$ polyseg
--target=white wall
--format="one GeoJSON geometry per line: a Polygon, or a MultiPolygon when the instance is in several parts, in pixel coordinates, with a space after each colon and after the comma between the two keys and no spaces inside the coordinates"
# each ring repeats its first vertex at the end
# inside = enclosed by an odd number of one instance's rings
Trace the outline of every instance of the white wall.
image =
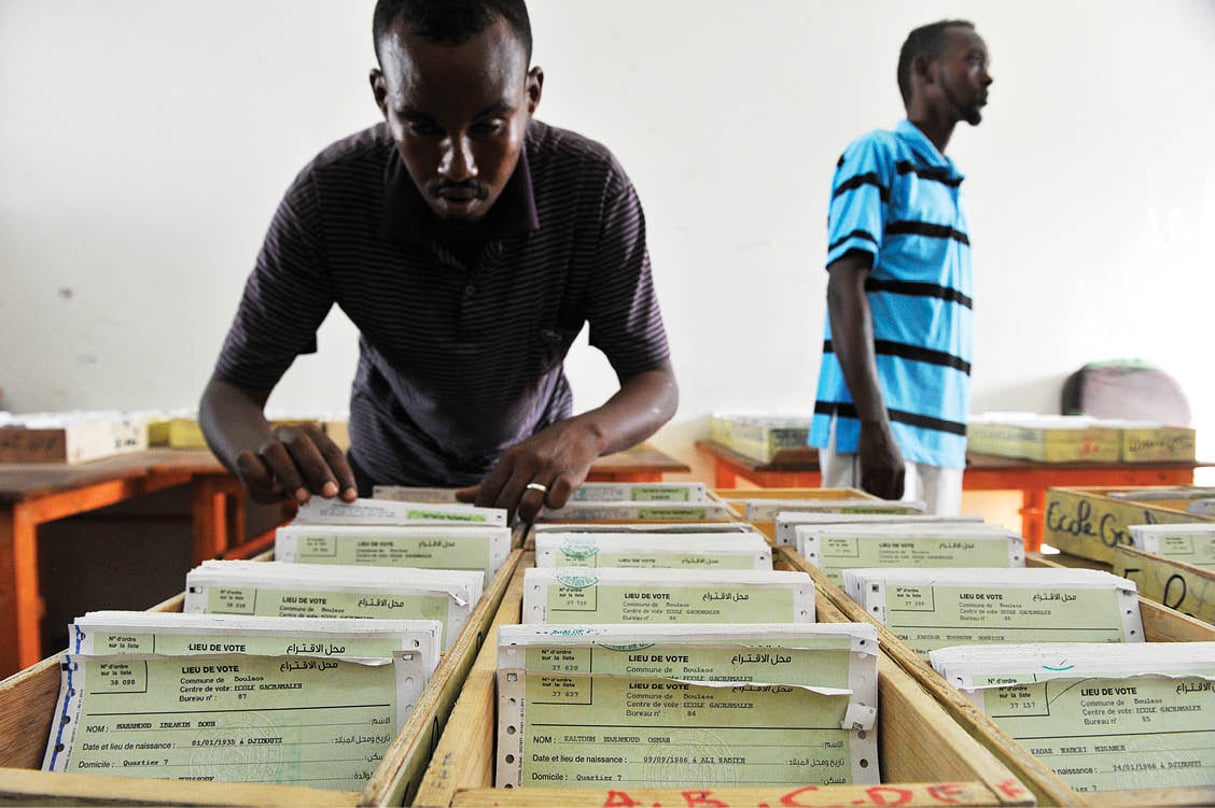
{"type": "MultiPolygon", "coordinates": [[[[664,449],[697,464],[691,445],[716,410],[809,411],[822,336],[826,205],[833,163],[848,139],[902,116],[893,74],[898,47],[910,27],[950,15],[974,19],[991,50],[995,82],[982,127],[958,129],[949,150],[966,173],[976,268],[977,336],[973,409],[1055,410],[1065,375],[1089,360],[1139,355],[1177,375],[1191,399],[1201,434],[1215,431],[1215,384],[1207,341],[1215,209],[1215,3],[1210,0],[921,0],[756,0],[743,4],[690,0],[531,0],[537,62],[547,70],[541,118],[594,136],[612,147],[636,183],[646,208],[654,267],[683,393],[679,415],[657,440],[664,449]]],[[[208,4],[142,0],[0,0],[0,384],[9,410],[193,406],[205,381],[274,207],[295,172],[322,146],[376,119],[369,89],[371,0],[214,0],[208,4]]],[[[320,354],[298,360],[271,403],[294,409],[344,409],[356,351],[353,329],[336,310],[322,329],[320,354]]],[[[614,380],[603,357],[583,345],[568,360],[579,406],[591,406],[612,392],[614,380]]]]}

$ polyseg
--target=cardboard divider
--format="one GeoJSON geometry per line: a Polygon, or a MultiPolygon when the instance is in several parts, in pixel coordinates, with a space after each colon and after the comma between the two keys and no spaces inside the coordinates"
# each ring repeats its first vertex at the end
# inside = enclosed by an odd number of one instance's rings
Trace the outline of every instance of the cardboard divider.
{"type": "MultiPolygon", "coordinates": [[[[439,808],[452,806],[614,806],[640,808],[657,805],[753,806],[758,805],[1032,805],[1035,797],[1012,772],[945,713],[937,703],[888,657],[879,658],[879,739],[882,786],[829,786],[713,787],[692,783],[669,788],[624,791],[600,788],[531,788],[509,789],[492,787],[496,728],[496,682],[497,650],[492,633],[477,657],[412,805],[439,808]]],[[[525,556],[517,571],[493,625],[518,623],[521,616],[523,570],[532,560],[525,556]]],[[[819,622],[846,622],[851,620],[828,600],[815,599],[819,622]]]]}
{"type": "MultiPolygon", "coordinates": [[[[815,581],[818,598],[829,600],[851,619],[877,625],[882,650],[939,702],[949,715],[1020,778],[1042,804],[1067,805],[1124,805],[1130,803],[1173,805],[1212,804],[1215,800],[1215,788],[1175,788],[1144,791],[1076,792],[1018,741],[978,708],[887,628],[876,621],[841,589],[791,548],[781,547],[781,553],[792,567],[809,572],[815,581]]],[[[1149,600],[1139,597],[1146,641],[1154,642],[1215,641],[1215,628],[1149,600]]],[[[1027,566],[1065,567],[1039,554],[1031,554],[1027,559],[1027,566]]]]}
{"type": "MultiPolygon", "coordinates": [[[[1146,642],[1206,642],[1215,641],[1215,626],[1175,610],[1153,600],[1140,596],[1139,601],[1146,642]]],[[[1071,558],[1060,555],[1028,554],[1027,559],[1027,567],[1070,567],[1071,558]]],[[[1110,567],[1103,567],[1108,571],[1110,567]]]]}
{"type": "MultiPolygon", "coordinates": [[[[810,500],[827,501],[861,499],[881,500],[876,497],[859,489],[851,488],[817,488],[723,488],[711,489],[712,493],[724,500],[739,514],[741,518],[746,519],[746,500],[810,500]]],[[[770,543],[775,539],[775,520],[748,520],[753,526],[767,537],[770,543]]]]}
{"type": "Polygon", "coordinates": [[[1119,544],[1112,549],[1111,572],[1136,582],[1141,596],[1215,626],[1215,569],[1198,566],[1126,545],[1119,544]]]}
{"type": "MultiPolygon", "coordinates": [[[[0,804],[105,805],[343,805],[380,806],[409,804],[445,725],[447,719],[523,555],[519,531],[512,541],[514,549],[486,590],[454,644],[443,656],[418,702],[362,793],[270,784],[221,783],[40,772],[60,684],[60,665],[66,651],[48,658],[0,682],[0,804]]],[[[184,593],[154,606],[149,611],[182,611],[184,593]]],[[[274,553],[267,551],[253,560],[270,561],[274,553]]]]}
{"type": "Polygon", "coordinates": [[[1130,525],[1160,523],[1213,522],[1215,516],[1187,513],[1185,501],[1159,499],[1178,486],[1107,487],[1082,488],[1052,487],[1047,489],[1044,512],[1045,526],[1043,542],[1066,553],[1109,564],[1113,562],[1113,548],[1117,545],[1131,545],[1130,525]],[[1143,497],[1140,501],[1130,497],[1116,497],[1111,494],[1141,492],[1143,497]]]}

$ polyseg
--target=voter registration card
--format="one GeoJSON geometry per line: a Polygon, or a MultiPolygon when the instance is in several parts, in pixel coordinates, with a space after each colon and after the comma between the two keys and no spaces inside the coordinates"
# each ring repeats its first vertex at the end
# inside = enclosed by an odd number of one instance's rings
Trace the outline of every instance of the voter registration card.
{"type": "Polygon", "coordinates": [[[960,646],[933,651],[930,661],[937,670],[1076,791],[1089,792],[1215,786],[1215,642],[1149,643],[1113,645],[1060,643],[996,646],[960,646]]]}
{"type": "Polygon", "coordinates": [[[440,659],[441,622],[436,620],[410,620],[267,617],[194,613],[113,610],[88,612],[69,625],[69,652],[88,655],[129,654],[195,655],[220,653],[271,656],[311,656],[353,659],[390,659],[397,650],[417,652],[426,679],[433,673],[440,659]]]}
{"type": "Polygon", "coordinates": [[[822,569],[829,579],[842,586],[844,581],[843,571],[852,567],[1023,567],[1025,563],[1024,539],[1019,535],[998,526],[975,523],[931,523],[927,524],[863,525],[797,525],[794,530],[798,552],[810,563],[822,569]]]}
{"type": "Polygon", "coordinates": [[[873,617],[888,627],[914,651],[925,658],[931,650],[957,644],[1030,642],[1053,637],[1075,641],[1113,643],[1143,641],[1143,630],[1135,582],[1099,570],[1051,568],[861,568],[845,570],[845,590],[873,617]]]}
{"type": "Polygon", "coordinates": [[[404,567],[440,569],[476,570],[484,573],[483,586],[487,586],[510,553],[511,533],[509,527],[497,525],[293,525],[277,528],[274,559],[288,563],[404,567]]]}
{"type": "Polygon", "coordinates": [[[207,561],[187,574],[184,611],[265,616],[358,618],[435,619],[444,624],[443,649],[448,649],[463,628],[482,593],[483,574],[470,570],[436,570],[411,568],[297,564],[243,561],[207,561]]]}
{"type": "Polygon", "coordinates": [[[524,570],[523,623],[663,623],[667,624],[815,622],[814,585],[808,573],[791,571],[697,570],[565,567],[557,568],[531,568],[524,570]]]}
{"type": "Polygon", "coordinates": [[[690,784],[753,785],[776,783],[877,783],[877,630],[867,623],[686,626],[503,626],[499,631],[499,716],[496,779],[497,786],[665,787],[690,784]]]}
{"type": "Polygon", "coordinates": [[[758,534],[620,534],[546,533],[535,536],[536,567],[567,567],[571,566],[694,569],[772,569],[771,546],[758,534]]]}
{"type": "Polygon", "coordinates": [[[278,783],[347,791],[361,791],[404,721],[406,706],[417,699],[402,693],[408,678],[420,679],[422,673],[414,652],[396,652],[391,661],[369,664],[337,659],[235,655],[195,656],[122,655],[114,656],[64,655],[62,685],[43,768],[49,771],[207,781],[278,783]]]}

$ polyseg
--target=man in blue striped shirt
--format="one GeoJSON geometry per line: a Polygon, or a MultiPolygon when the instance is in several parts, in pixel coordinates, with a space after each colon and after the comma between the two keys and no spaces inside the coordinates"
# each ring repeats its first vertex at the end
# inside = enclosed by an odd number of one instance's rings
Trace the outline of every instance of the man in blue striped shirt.
{"type": "Polygon", "coordinates": [[[810,444],[820,448],[824,487],[855,486],[887,499],[923,499],[934,513],[958,513],[960,506],[972,349],[972,278],[969,234],[960,198],[961,173],[944,153],[957,122],[979,124],[990,83],[987,48],[969,21],[947,20],[914,29],[901,49],[897,76],[907,115],[892,131],[873,131],[850,144],[837,165],[829,211],[828,318],[810,444]]]}

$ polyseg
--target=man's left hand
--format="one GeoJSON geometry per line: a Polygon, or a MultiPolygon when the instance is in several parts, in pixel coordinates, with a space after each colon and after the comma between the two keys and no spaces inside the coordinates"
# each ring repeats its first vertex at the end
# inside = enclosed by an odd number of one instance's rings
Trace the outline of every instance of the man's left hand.
{"type": "Polygon", "coordinates": [[[558,422],[505,451],[494,469],[478,486],[462,489],[456,492],[456,499],[483,507],[507,508],[509,521],[517,514],[520,520],[532,522],[544,506],[555,509],[563,507],[586,478],[593,463],[598,457],[605,443],[604,438],[595,427],[577,417],[558,422]]]}

